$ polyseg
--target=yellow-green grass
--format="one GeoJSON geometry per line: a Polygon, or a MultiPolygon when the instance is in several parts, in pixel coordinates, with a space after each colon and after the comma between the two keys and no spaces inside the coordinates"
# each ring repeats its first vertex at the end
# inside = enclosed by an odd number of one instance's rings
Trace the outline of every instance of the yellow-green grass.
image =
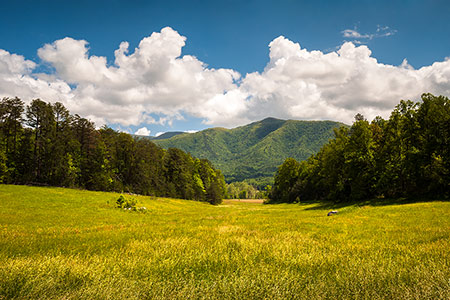
{"type": "Polygon", "coordinates": [[[439,201],[396,205],[368,206],[351,205],[340,207],[337,216],[326,217],[328,210],[318,205],[287,204],[271,205],[233,201],[217,206],[191,201],[136,196],[147,209],[146,213],[126,211],[113,207],[119,194],[52,188],[0,185],[0,299],[450,299],[450,203],[439,201]]]}

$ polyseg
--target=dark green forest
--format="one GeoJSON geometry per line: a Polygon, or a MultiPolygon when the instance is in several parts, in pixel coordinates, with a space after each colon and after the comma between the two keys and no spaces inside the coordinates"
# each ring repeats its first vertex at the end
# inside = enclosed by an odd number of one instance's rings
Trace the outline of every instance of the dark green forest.
{"type": "Polygon", "coordinates": [[[215,204],[220,203],[226,192],[224,178],[220,170],[214,168],[207,159],[197,159],[179,149],[172,148],[165,150],[144,138],[133,137],[126,133],[120,133],[106,127],[97,130],[92,122],[77,115],[73,115],[60,103],[51,104],[35,98],[26,108],[21,99],[17,98],[3,98],[0,102],[0,183],[26,184],[60,186],[105,191],[114,191],[206,201],[215,204]]]}
{"type": "Polygon", "coordinates": [[[270,197],[269,203],[308,201],[323,201],[344,202],[378,198],[421,197],[448,198],[450,191],[450,102],[447,97],[422,94],[422,102],[401,101],[392,112],[388,120],[378,117],[369,123],[361,114],[356,115],[353,125],[349,128],[342,127],[335,130],[335,138],[321,148],[319,152],[305,161],[300,162],[290,157],[279,167],[275,177],[275,182],[270,197]]]}

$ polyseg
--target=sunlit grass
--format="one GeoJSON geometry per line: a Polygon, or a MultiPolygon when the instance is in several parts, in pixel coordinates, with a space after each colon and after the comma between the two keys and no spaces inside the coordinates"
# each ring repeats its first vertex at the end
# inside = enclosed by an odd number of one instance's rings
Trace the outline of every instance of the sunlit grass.
{"type": "Polygon", "coordinates": [[[336,216],[326,217],[327,210],[317,205],[265,205],[254,203],[230,202],[217,206],[192,201],[138,197],[141,204],[148,208],[146,213],[124,211],[113,207],[118,194],[63,189],[0,185],[0,299],[186,299],[190,298],[213,299],[450,299],[450,202],[435,202],[379,206],[347,206],[340,208],[336,216]]]}

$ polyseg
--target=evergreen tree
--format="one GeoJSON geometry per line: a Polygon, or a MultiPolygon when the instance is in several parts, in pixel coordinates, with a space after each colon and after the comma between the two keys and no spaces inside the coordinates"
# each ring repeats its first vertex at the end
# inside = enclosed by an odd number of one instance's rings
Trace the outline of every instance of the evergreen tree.
{"type": "Polygon", "coordinates": [[[34,180],[43,183],[48,183],[51,174],[52,164],[52,143],[55,137],[55,121],[51,104],[45,102],[39,99],[35,99],[26,108],[27,123],[34,131],[34,161],[33,165],[34,175],[34,180]]]}
{"type": "Polygon", "coordinates": [[[1,156],[4,156],[3,161],[0,165],[4,165],[0,169],[3,169],[3,180],[10,182],[15,182],[20,176],[17,165],[18,165],[18,150],[21,136],[23,130],[22,125],[23,119],[22,115],[24,111],[24,103],[18,98],[9,98],[5,97],[0,102],[0,137],[2,142],[0,142],[0,152],[2,152],[1,156]]]}
{"type": "Polygon", "coordinates": [[[70,186],[74,186],[77,174],[77,169],[74,165],[73,156],[75,149],[73,132],[71,128],[72,117],[67,109],[61,103],[57,102],[52,107],[55,122],[54,123],[54,138],[52,142],[52,148],[51,173],[50,184],[55,185],[70,186]]]}

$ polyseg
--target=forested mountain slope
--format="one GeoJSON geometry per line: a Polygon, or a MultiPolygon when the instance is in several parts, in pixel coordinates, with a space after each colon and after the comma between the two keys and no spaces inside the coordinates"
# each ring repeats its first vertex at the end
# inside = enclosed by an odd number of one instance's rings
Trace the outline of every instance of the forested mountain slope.
{"type": "Polygon", "coordinates": [[[266,119],[233,129],[217,128],[208,129],[195,133],[180,134],[170,138],[153,141],[164,148],[176,147],[190,153],[198,158],[206,158],[212,162],[216,168],[222,170],[228,182],[254,178],[272,177],[277,168],[288,157],[292,157],[298,160],[303,160],[314,154],[330,139],[334,137],[333,129],[345,125],[341,123],[329,121],[307,121],[283,120],[272,118],[266,119]]]}

